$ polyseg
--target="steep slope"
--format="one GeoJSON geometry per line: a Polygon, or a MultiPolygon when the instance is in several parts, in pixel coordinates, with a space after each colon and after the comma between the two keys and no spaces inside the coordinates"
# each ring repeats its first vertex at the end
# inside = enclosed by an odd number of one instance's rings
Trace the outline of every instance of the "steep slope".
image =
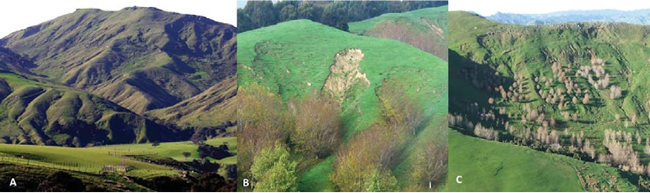
{"type": "Polygon", "coordinates": [[[355,33],[372,37],[392,39],[404,42],[425,51],[435,55],[447,61],[447,35],[448,29],[447,18],[448,6],[439,6],[441,7],[427,8],[401,13],[391,13],[385,14],[369,19],[361,21],[349,23],[349,31],[355,33]]]}
{"type": "MultiPolygon", "coordinates": [[[[418,142],[430,140],[442,142],[446,129],[437,127],[432,124],[444,120],[447,109],[447,63],[439,58],[405,43],[394,40],[360,36],[307,20],[296,20],[241,33],[238,44],[238,67],[239,85],[242,90],[254,82],[269,88],[270,92],[279,96],[284,102],[288,102],[301,99],[315,92],[332,93],[337,101],[341,103],[341,111],[343,136],[340,145],[341,149],[345,148],[345,143],[383,119],[382,102],[378,96],[383,85],[389,80],[399,80],[399,84],[404,85],[404,92],[412,95],[423,112],[429,126],[426,126],[407,142],[398,161],[390,168],[391,174],[404,183],[398,185],[401,191],[416,182],[407,180],[411,175],[410,167],[415,156],[414,149],[424,144],[418,142]]],[[[315,158],[297,154],[295,160],[301,160],[298,177],[299,191],[336,191],[335,187],[330,179],[330,173],[337,158],[337,155],[315,158]]],[[[243,167],[240,148],[239,171],[250,169],[243,167]]],[[[240,142],[245,139],[238,135],[240,142]]]]}
{"type": "MultiPolygon", "coordinates": [[[[522,26],[497,23],[467,12],[451,12],[450,16],[450,81],[452,127],[463,134],[526,146],[539,150],[568,156],[580,160],[605,164],[618,169],[617,180],[627,181],[643,190],[648,188],[643,179],[647,173],[648,154],[644,153],[650,130],[648,126],[650,102],[649,91],[645,86],[648,82],[650,54],[649,41],[650,27],[617,23],[575,23],[539,26],[522,26]]],[[[593,189],[600,189],[608,183],[601,181],[595,181],[583,186],[593,189]]],[[[579,172],[586,173],[582,168],[576,168],[579,172]]],[[[595,174],[590,177],[603,177],[595,174]]]]}
{"type": "MultiPolygon", "coordinates": [[[[239,46],[238,63],[239,86],[243,86],[252,82],[257,82],[270,88],[271,92],[280,94],[285,99],[299,98],[316,90],[324,89],[326,81],[330,75],[330,70],[337,54],[350,48],[358,49],[364,54],[363,59],[357,64],[360,72],[365,74],[365,81],[369,82],[366,88],[358,87],[346,90],[344,106],[348,108],[345,112],[358,107],[363,113],[362,117],[353,118],[360,119],[350,126],[349,135],[368,126],[380,116],[378,101],[375,91],[387,77],[403,77],[404,82],[415,83],[409,92],[417,92],[420,99],[424,99],[439,96],[444,96],[446,81],[446,62],[434,56],[403,43],[391,40],[373,38],[349,34],[324,25],[306,20],[296,20],[257,30],[246,33],[246,38],[238,42],[239,46]],[[424,81],[431,76],[438,77],[433,80],[424,81]],[[436,90],[434,96],[426,96],[425,92],[430,94],[436,90]]],[[[435,110],[442,112],[446,103],[439,101],[435,101],[435,110]]],[[[434,109],[428,109],[428,114],[434,113],[434,109]]]]}
{"type": "Polygon", "coordinates": [[[207,89],[203,92],[193,97],[180,102],[172,106],[166,108],[149,111],[148,114],[152,115],[164,120],[176,123],[182,126],[201,127],[207,127],[220,125],[224,123],[230,122],[232,123],[236,121],[236,101],[235,97],[237,93],[237,85],[236,76],[224,80],[207,89]]]}
{"type": "Polygon", "coordinates": [[[3,47],[0,47],[0,72],[15,72],[23,74],[32,75],[28,68],[32,68],[36,66],[31,62],[10,50],[3,47]]]}
{"type": "Polygon", "coordinates": [[[11,34],[0,40],[0,45],[8,48],[32,61],[37,65],[31,68],[32,72],[73,87],[89,91],[112,101],[137,113],[143,113],[148,110],[167,107],[194,96],[216,84],[235,75],[236,27],[216,22],[204,17],[165,12],[154,8],[131,7],[118,11],[103,11],[95,9],[79,9],[74,12],[11,34]]]}
{"type": "MultiPolygon", "coordinates": [[[[177,140],[180,136],[172,134],[172,130],[148,120],[112,102],[86,92],[50,83],[37,77],[22,74],[23,69],[17,69],[21,72],[6,71],[0,73],[0,143],[7,143],[51,145],[74,146],[82,146],[121,143],[139,143],[153,141],[166,141],[177,140]]],[[[3,51],[0,57],[0,64],[9,69],[17,68],[29,63],[24,59],[3,51]]]]}

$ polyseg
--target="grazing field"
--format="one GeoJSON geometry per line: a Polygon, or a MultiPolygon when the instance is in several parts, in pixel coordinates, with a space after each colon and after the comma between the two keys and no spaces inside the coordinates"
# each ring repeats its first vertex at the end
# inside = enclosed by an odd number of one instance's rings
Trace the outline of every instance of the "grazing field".
{"type": "Polygon", "coordinates": [[[103,165],[121,165],[124,160],[125,165],[131,166],[135,169],[128,171],[142,177],[151,177],[163,175],[168,175],[176,173],[170,168],[153,164],[128,159],[124,159],[120,156],[115,156],[111,155],[105,150],[90,148],[73,148],[46,146],[18,145],[0,144],[0,152],[5,155],[0,159],[13,160],[9,162],[24,163],[28,160],[30,164],[34,165],[38,164],[44,167],[65,168],[73,170],[87,170],[91,173],[97,173],[102,170],[103,165]],[[143,170],[147,172],[139,172],[143,170]],[[17,157],[22,159],[15,159],[17,157]]]}
{"type": "MultiPolygon", "coordinates": [[[[60,169],[67,169],[75,171],[87,172],[96,174],[101,171],[104,165],[121,165],[123,163],[134,168],[127,173],[130,175],[146,178],[161,176],[178,175],[180,171],[174,171],[172,168],[122,157],[122,155],[141,155],[154,154],[160,157],[169,157],[181,161],[186,161],[198,158],[197,146],[191,142],[171,142],[169,143],[161,143],[157,147],[150,144],[140,144],[116,145],[87,148],[74,148],[47,146],[21,145],[0,144],[0,159],[15,163],[36,165],[44,167],[50,167],[60,169]],[[182,152],[191,152],[192,156],[187,159],[182,155],[182,152]]],[[[220,145],[227,141],[232,153],[236,153],[236,138],[218,138],[205,141],[208,145],[220,145]]],[[[221,160],[214,160],[218,163],[231,164],[236,163],[236,156],[232,156],[221,160]]]]}
{"type": "MultiPolygon", "coordinates": [[[[648,163],[650,156],[650,98],[649,91],[644,85],[648,83],[650,50],[647,45],[648,39],[644,34],[650,31],[649,27],[619,23],[570,23],[549,25],[523,26],[497,23],[468,12],[451,12],[449,16],[450,26],[450,86],[450,126],[464,135],[464,138],[477,137],[503,143],[507,146],[517,145],[530,150],[549,157],[561,157],[561,161],[551,165],[562,165],[566,163],[576,171],[586,191],[625,191],[648,190],[648,163]],[[586,162],[580,166],[574,163],[586,162]]],[[[539,170],[537,165],[520,165],[522,171],[529,172],[525,180],[538,187],[546,188],[539,191],[556,191],[551,187],[546,187],[544,180],[536,181],[540,177],[544,179],[557,173],[567,173],[566,169],[548,170],[539,170]]],[[[450,156],[458,160],[471,159],[475,152],[497,152],[498,146],[477,145],[470,153],[450,156]]],[[[483,170],[480,166],[471,165],[467,168],[449,167],[455,170],[483,170]]],[[[531,159],[514,153],[508,160],[531,159]]],[[[508,179],[496,178],[494,184],[506,184],[508,179]]],[[[451,147],[450,152],[465,152],[451,147]]],[[[493,158],[499,160],[506,154],[493,158]]]]}
{"type": "MultiPolygon", "coordinates": [[[[362,171],[356,173],[364,178],[374,174],[365,172],[378,172],[388,186],[382,191],[411,190],[423,190],[429,186],[412,179],[421,168],[417,169],[416,162],[423,159],[420,153],[430,146],[446,150],[446,129],[439,124],[446,122],[447,104],[447,63],[442,59],[402,42],[353,34],[307,20],[293,20],[239,34],[238,47],[238,70],[240,93],[243,97],[261,97],[247,94],[261,85],[265,98],[245,103],[252,105],[273,105],[259,108],[267,109],[273,108],[269,114],[276,117],[271,124],[288,124],[274,129],[254,127],[238,129],[239,144],[265,144],[269,146],[241,147],[238,168],[242,173],[238,177],[248,177],[251,173],[252,157],[264,149],[276,147],[272,141],[286,142],[292,159],[288,163],[297,162],[295,191],[336,191],[340,190],[367,191],[371,189],[346,189],[335,175],[340,170],[346,153],[364,150],[352,150],[352,144],[359,148],[375,148],[369,143],[380,143],[391,145],[383,149],[367,150],[371,154],[378,154],[383,151],[395,158],[384,163],[361,164],[362,171]],[[301,103],[322,95],[332,96],[332,103],[326,104],[338,106],[335,114],[340,118],[341,135],[335,137],[338,141],[325,147],[332,149],[326,153],[310,154],[301,148],[307,146],[296,138],[297,127],[292,121],[300,118],[301,103]],[[384,124],[397,120],[388,117],[401,113],[402,106],[414,106],[410,110],[419,112],[422,117],[412,126],[399,127],[413,129],[407,132],[374,138],[374,142],[364,140],[375,132],[383,133],[384,124]],[[388,93],[401,93],[411,104],[393,104],[388,93]],[[287,118],[288,122],[281,122],[287,115],[299,118],[287,118]],[[260,132],[273,134],[255,137],[260,132]],[[270,104],[258,104],[263,101],[270,104]],[[429,142],[441,143],[435,145],[429,142]]],[[[436,181],[434,186],[439,190],[444,182],[436,181]]],[[[446,155],[435,159],[446,161],[446,155]]],[[[250,125],[261,122],[251,120],[250,125]]],[[[313,139],[308,143],[317,143],[313,139]]],[[[364,184],[357,187],[368,186],[364,184]]]]}
{"type": "Polygon", "coordinates": [[[573,165],[578,161],[558,155],[547,154],[527,148],[469,137],[452,130],[449,134],[449,146],[450,150],[449,157],[449,174],[448,179],[449,185],[448,190],[462,192],[469,191],[504,192],[531,191],[541,191],[564,192],[568,191],[579,192],[584,191],[573,165]],[[456,184],[456,179],[458,175],[462,175],[462,184],[456,184]]]}
{"type": "Polygon", "coordinates": [[[448,6],[441,6],[439,7],[427,8],[401,13],[389,13],[380,15],[380,16],[361,21],[349,23],[349,31],[352,33],[373,37],[398,40],[406,43],[437,56],[445,60],[448,58],[447,49],[448,18],[447,16],[448,6]]]}
{"type": "MultiPolygon", "coordinates": [[[[196,159],[200,159],[196,144],[195,144],[190,141],[184,141],[182,142],[171,142],[161,143],[157,146],[152,146],[152,144],[135,144],[113,145],[94,147],[88,149],[95,149],[107,152],[115,151],[119,153],[127,154],[132,153],[136,155],[139,154],[156,154],[157,156],[168,157],[172,158],[178,161],[186,161],[196,159]],[[190,156],[184,158],[183,152],[191,152],[190,156]]],[[[237,141],[235,137],[227,137],[225,138],[217,138],[206,140],[205,143],[214,146],[218,146],[227,143],[230,153],[237,154],[237,141]]],[[[232,164],[236,164],[236,155],[220,160],[209,158],[208,159],[217,163],[232,164]]]]}

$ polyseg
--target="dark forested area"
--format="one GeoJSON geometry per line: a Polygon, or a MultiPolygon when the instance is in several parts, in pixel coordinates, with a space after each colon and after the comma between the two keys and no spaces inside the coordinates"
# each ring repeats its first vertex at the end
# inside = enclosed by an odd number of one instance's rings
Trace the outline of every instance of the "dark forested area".
{"type": "Polygon", "coordinates": [[[286,21],[300,19],[307,19],[340,29],[346,31],[348,30],[348,23],[367,19],[378,16],[385,13],[400,13],[425,8],[447,5],[447,1],[348,1],[308,1],[281,1],[274,3],[271,1],[248,1],[245,7],[237,9],[238,25],[238,32],[243,32],[275,24],[286,21]]]}

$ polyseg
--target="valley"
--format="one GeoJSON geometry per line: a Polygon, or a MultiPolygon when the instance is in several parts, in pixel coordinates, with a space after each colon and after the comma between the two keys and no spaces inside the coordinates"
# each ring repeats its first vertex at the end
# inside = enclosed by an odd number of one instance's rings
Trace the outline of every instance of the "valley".
{"type": "Polygon", "coordinates": [[[74,191],[235,191],[237,146],[236,139],[235,98],[237,94],[236,75],[236,28],[201,16],[173,13],[150,7],[128,7],[118,11],[105,11],[97,9],[78,9],[73,12],[10,34],[0,40],[0,150],[2,178],[19,176],[27,185],[21,191],[63,191],[52,184],[66,184],[61,179],[77,180],[74,191]]]}
{"type": "MultiPolygon", "coordinates": [[[[450,13],[450,93],[450,114],[449,125],[461,135],[458,144],[478,140],[471,137],[500,142],[499,147],[476,145],[476,152],[491,151],[502,148],[534,150],[529,154],[543,156],[535,160],[555,159],[556,165],[565,169],[551,169],[530,174],[510,174],[530,183],[546,184],[550,175],[578,176],[567,181],[580,182],[582,190],[573,186],[547,187],[536,185],[542,191],[647,191],[647,164],[650,158],[646,150],[648,138],[648,90],[643,86],[647,81],[648,51],[646,35],[650,27],[618,23],[565,23],[549,25],[525,26],[497,23],[471,13],[459,11],[450,13]]],[[[514,170],[529,171],[531,167],[510,158],[508,166],[514,170]]],[[[464,184],[451,189],[468,190],[485,187],[477,183],[464,184]]],[[[516,187],[499,186],[493,191],[522,191],[516,187]]],[[[510,151],[501,151],[495,160],[516,155],[510,151]]],[[[461,154],[449,157],[460,161],[471,156],[461,154]]],[[[494,183],[506,184],[507,178],[497,178],[494,183]]],[[[460,168],[450,165],[450,173],[460,172],[460,168]]],[[[451,148],[450,152],[459,152],[451,148]]]]}

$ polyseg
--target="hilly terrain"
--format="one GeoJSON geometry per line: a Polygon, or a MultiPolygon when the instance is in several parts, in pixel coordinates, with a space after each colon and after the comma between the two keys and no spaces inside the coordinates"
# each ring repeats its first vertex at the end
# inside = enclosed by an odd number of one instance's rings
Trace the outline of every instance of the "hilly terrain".
{"type": "Polygon", "coordinates": [[[28,67],[30,71],[71,87],[88,91],[112,101],[140,115],[149,110],[168,107],[199,94],[214,85],[235,75],[236,28],[199,16],[171,13],[152,8],[133,7],[117,11],[105,11],[94,9],[81,9],[46,22],[15,32],[0,40],[0,45],[9,49],[31,61],[36,65],[28,67]]]}
{"type": "Polygon", "coordinates": [[[240,145],[238,161],[239,177],[251,179],[256,191],[394,191],[403,190],[422,191],[429,190],[429,182],[436,191],[444,187],[446,172],[446,160],[447,64],[444,60],[410,45],[394,40],[360,36],[307,20],[293,20],[239,34],[238,55],[239,96],[242,101],[239,116],[237,137],[240,145]],[[277,164],[266,172],[261,164],[268,159],[276,160],[277,164]],[[280,184],[287,189],[273,189],[266,185],[270,182],[280,184]],[[274,171],[287,171],[287,178],[281,178],[274,175],[274,171]],[[419,173],[426,170],[431,172],[419,173]]]}
{"type": "Polygon", "coordinates": [[[650,24],[650,20],[647,15],[650,15],[650,9],[643,9],[626,11],[608,9],[604,10],[577,10],[563,11],[541,14],[525,14],[503,13],[499,12],[493,15],[485,17],[490,20],[502,23],[525,25],[536,25],[555,24],[573,22],[614,22],[644,25],[650,24]]]}
{"type": "Polygon", "coordinates": [[[414,46],[422,50],[430,53],[442,59],[447,60],[447,35],[448,31],[447,26],[448,21],[447,16],[448,6],[438,6],[440,7],[427,8],[401,13],[389,13],[365,20],[361,21],[348,23],[350,32],[366,36],[391,39],[397,40],[414,46]]]}
{"type": "MultiPolygon", "coordinates": [[[[476,137],[502,142],[497,145],[475,145],[476,152],[486,152],[495,149],[521,149],[513,146],[523,146],[549,155],[539,159],[554,159],[567,160],[557,163],[558,167],[572,167],[574,171],[566,169],[538,171],[533,175],[524,175],[516,171],[530,171],[534,166],[526,166],[523,161],[496,162],[483,164],[500,164],[511,169],[503,171],[531,184],[544,184],[553,179],[548,172],[577,177],[583,189],[589,191],[648,191],[648,164],[650,160],[649,129],[650,114],[647,110],[650,106],[650,96],[646,87],[650,59],[647,35],[650,31],[650,27],[618,23],[574,23],[532,26],[525,26],[497,23],[468,12],[450,12],[450,96],[450,126],[465,136],[457,137],[459,144],[470,143],[476,137]],[[562,158],[550,154],[561,154],[562,158]],[[581,162],[582,166],[574,165],[581,162]]],[[[467,182],[455,187],[461,190],[484,190],[485,186],[477,183],[467,182]]],[[[512,153],[516,150],[506,150],[492,153],[493,159],[516,156],[529,156],[512,153]]],[[[558,189],[550,188],[538,191],[577,191],[574,186],[563,186],[558,189]]],[[[469,159],[470,154],[452,155],[449,159],[469,159]]],[[[477,166],[462,170],[467,171],[496,166],[477,166]]],[[[494,190],[520,191],[503,186],[494,190]]],[[[450,173],[455,173],[460,167],[450,166],[450,173]]],[[[452,147],[451,152],[458,152],[452,147]]]]}
{"type": "Polygon", "coordinates": [[[29,62],[11,51],[4,49],[1,52],[0,62],[6,70],[0,74],[0,100],[0,122],[2,126],[0,137],[2,143],[50,145],[74,146],[79,147],[93,145],[119,143],[141,143],[153,141],[166,141],[179,140],[179,136],[175,136],[170,128],[157,124],[110,101],[83,91],[70,88],[61,85],[51,84],[41,78],[32,75],[22,66],[29,66],[29,62]]]}
{"type": "Polygon", "coordinates": [[[0,40],[0,147],[0,179],[19,177],[26,185],[16,189],[0,188],[6,191],[235,191],[237,145],[234,137],[237,87],[236,82],[236,28],[204,17],[167,12],[154,8],[131,7],[116,11],[104,11],[96,9],[83,9],[13,33],[0,40]]]}
{"type": "MultiPolygon", "coordinates": [[[[45,146],[0,144],[0,179],[7,180],[15,177],[20,185],[16,190],[8,186],[0,187],[1,191],[41,191],[43,181],[48,181],[52,174],[62,171],[71,174],[71,178],[79,179],[82,183],[81,187],[73,187],[59,184],[59,188],[82,188],[77,191],[117,191],[121,192],[134,191],[216,191],[212,189],[201,189],[205,186],[220,187],[227,183],[235,183],[230,180],[235,172],[230,164],[234,161],[234,156],[222,160],[218,160],[213,164],[202,164],[197,161],[187,162],[191,159],[198,159],[200,154],[198,146],[190,142],[168,142],[153,146],[149,144],[115,145],[86,148],[77,148],[45,146]],[[193,170],[202,174],[194,174],[198,179],[189,175],[182,177],[185,170],[193,170]],[[125,167],[127,171],[110,171],[111,167],[125,167]],[[190,152],[192,156],[184,157],[180,152],[190,152]],[[200,181],[207,179],[212,184],[207,186],[200,181]],[[217,173],[221,176],[231,176],[229,177],[219,177],[212,175],[217,173]],[[206,170],[214,170],[215,172],[204,173],[206,170]]],[[[219,138],[204,141],[206,144],[217,146],[227,143],[232,152],[237,152],[236,138],[219,138]]],[[[224,189],[220,191],[234,191],[234,189],[224,189]]]]}

